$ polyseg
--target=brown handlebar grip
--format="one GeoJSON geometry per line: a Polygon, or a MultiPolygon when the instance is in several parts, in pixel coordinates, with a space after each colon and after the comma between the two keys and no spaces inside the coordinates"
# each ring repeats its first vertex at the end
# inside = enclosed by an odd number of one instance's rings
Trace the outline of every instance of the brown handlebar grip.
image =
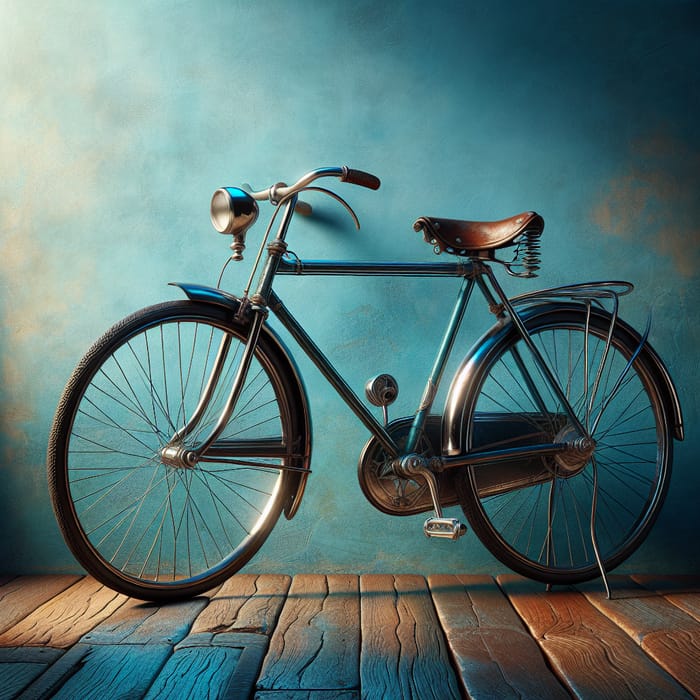
{"type": "Polygon", "coordinates": [[[361,186],[374,190],[380,189],[381,182],[380,179],[373,175],[364,171],[352,169],[345,167],[344,166],[343,171],[342,181],[361,186]]]}

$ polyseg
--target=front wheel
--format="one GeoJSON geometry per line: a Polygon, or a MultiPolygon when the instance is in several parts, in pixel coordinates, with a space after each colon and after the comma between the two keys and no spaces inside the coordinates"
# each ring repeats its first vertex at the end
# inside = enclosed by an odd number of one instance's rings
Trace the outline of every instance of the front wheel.
{"type": "Polygon", "coordinates": [[[193,449],[216,423],[231,386],[246,338],[246,325],[232,321],[227,310],[189,301],[171,302],[144,309],[118,323],[93,345],[71,376],[56,413],[48,448],[48,482],[55,514],[67,544],[85,569],[102,583],[125,594],[145,599],[164,601],[196,595],[222,582],[247,562],[262,545],[299,483],[300,471],[308,466],[308,412],[298,383],[281,346],[268,333],[262,333],[238,403],[226,427],[209,454],[193,466],[175,466],[162,458],[161,451],[193,416],[213,372],[215,358],[226,348],[214,394],[183,447],[193,449]]]}
{"type": "MultiPolygon", "coordinates": [[[[595,308],[588,312],[585,306],[571,305],[532,313],[526,323],[529,333],[582,424],[592,432],[593,443],[565,453],[511,463],[469,467],[458,481],[461,505],[474,530],[488,549],[513,571],[547,583],[571,584],[594,578],[599,574],[592,531],[606,571],[617,566],[641,544],[659,513],[669,484],[672,456],[672,437],[654,366],[626,333],[614,328],[608,345],[611,317],[595,308]]],[[[575,444],[576,434],[565,411],[514,327],[481,357],[473,378],[474,388],[465,408],[467,447],[480,450],[558,442],[575,444]]]]}

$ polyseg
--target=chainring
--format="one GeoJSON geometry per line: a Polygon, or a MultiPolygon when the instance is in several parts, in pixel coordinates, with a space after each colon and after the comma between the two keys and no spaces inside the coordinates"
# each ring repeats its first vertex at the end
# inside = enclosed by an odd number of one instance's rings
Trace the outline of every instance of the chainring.
{"type": "MultiPolygon", "coordinates": [[[[373,506],[382,512],[392,515],[406,516],[432,510],[433,506],[427,484],[421,479],[415,480],[399,477],[394,474],[382,476],[387,457],[379,441],[373,436],[368,441],[362,451],[358,465],[358,480],[365,496],[373,506]]],[[[441,431],[441,416],[428,416],[425,428],[415,451],[427,457],[437,454],[435,447],[440,445],[441,431]]],[[[407,417],[395,420],[387,425],[387,431],[396,442],[400,449],[404,446],[414,419],[407,417]]]]}

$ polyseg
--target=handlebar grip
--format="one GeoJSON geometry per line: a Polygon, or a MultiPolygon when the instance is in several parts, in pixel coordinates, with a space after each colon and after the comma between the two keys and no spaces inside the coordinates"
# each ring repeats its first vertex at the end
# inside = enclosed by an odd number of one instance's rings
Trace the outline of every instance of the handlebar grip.
{"type": "Polygon", "coordinates": [[[379,178],[371,174],[364,171],[352,169],[345,166],[343,168],[343,174],[340,179],[345,182],[365,187],[369,189],[376,190],[380,188],[381,182],[379,178]]]}

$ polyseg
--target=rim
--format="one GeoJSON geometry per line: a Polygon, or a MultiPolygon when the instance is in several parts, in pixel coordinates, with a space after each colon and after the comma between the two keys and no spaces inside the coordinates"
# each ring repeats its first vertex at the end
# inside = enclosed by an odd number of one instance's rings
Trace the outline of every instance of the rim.
{"type": "MultiPolygon", "coordinates": [[[[211,578],[241,558],[250,557],[276,520],[281,508],[283,472],[272,467],[285,465],[285,458],[238,455],[230,461],[219,458],[185,469],[164,465],[159,452],[186,421],[197,404],[225,330],[212,319],[194,316],[165,318],[161,316],[134,329],[92,373],[74,412],[66,448],[66,485],[71,507],[82,541],[103,564],[121,579],[155,587],[180,587],[211,578]]],[[[255,358],[237,407],[220,440],[236,441],[263,438],[283,450],[287,438],[288,412],[272,368],[261,353],[255,358]]],[[[240,340],[235,336],[210,406],[186,444],[194,447],[218,417],[240,355],[240,340]]]]}
{"type": "MultiPolygon", "coordinates": [[[[650,526],[665,489],[667,441],[663,409],[642,364],[638,361],[626,372],[629,357],[614,341],[606,355],[606,332],[590,326],[587,343],[584,323],[550,323],[531,332],[534,339],[583,424],[594,433],[595,449],[586,448],[577,457],[537,458],[536,462],[523,467],[527,475],[544,474],[530,484],[498,492],[483,492],[477,506],[492,537],[498,540],[511,565],[519,563],[531,574],[533,570],[548,574],[580,574],[598,569],[591,534],[594,482],[597,478],[597,502],[595,506],[595,533],[602,560],[612,566],[632,552],[650,526]]],[[[526,350],[519,354],[533,378],[546,409],[533,398],[533,392],[524,380],[510,345],[507,352],[493,360],[481,384],[472,416],[489,411],[517,413],[522,417],[524,442],[541,440],[544,432],[548,441],[565,438],[571,430],[562,407],[547,386],[526,350]]],[[[478,492],[480,479],[477,467],[469,470],[472,487],[478,492]]],[[[493,445],[492,436],[480,442],[475,434],[475,448],[493,445]]]]}

